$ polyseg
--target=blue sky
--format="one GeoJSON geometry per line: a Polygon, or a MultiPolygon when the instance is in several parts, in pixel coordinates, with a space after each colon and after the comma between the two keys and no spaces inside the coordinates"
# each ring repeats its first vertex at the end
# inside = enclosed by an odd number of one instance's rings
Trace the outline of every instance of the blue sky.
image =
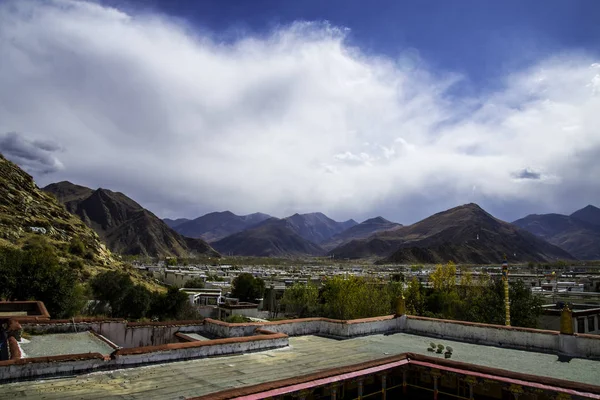
{"type": "Polygon", "coordinates": [[[200,30],[207,30],[224,40],[229,40],[250,34],[265,34],[278,25],[286,25],[298,20],[315,21],[329,21],[332,25],[350,28],[348,42],[366,52],[396,57],[419,58],[434,70],[450,71],[465,75],[472,86],[463,89],[473,90],[496,89],[498,77],[533,63],[550,54],[566,50],[571,51],[582,50],[600,54],[600,2],[593,0],[505,0],[499,1],[465,0],[450,1],[430,0],[409,1],[393,0],[364,1],[350,0],[313,0],[293,1],[271,0],[238,0],[234,1],[212,0],[193,1],[185,0],[143,0],[128,3],[135,8],[151,9],[184,19],[200,30]]]}
{"type": "Polygon", "coordinates": [[[474,202],[501,219],[511,221],[530,213],[569,213],[600,200],[600,133],[600,1],[474,1],[331,1],[25,0],[3,0],[0,5],[0,152],[29,171],[41,186],[64,179],[93,188],[102,187],[125,193],[161,217],[195,217],[209,212],[229,210],[238,214],[262,212],[277,216],[319,211],[339,220],[362,220],[378,215],[406,224],[457,205],[474,202]]]}

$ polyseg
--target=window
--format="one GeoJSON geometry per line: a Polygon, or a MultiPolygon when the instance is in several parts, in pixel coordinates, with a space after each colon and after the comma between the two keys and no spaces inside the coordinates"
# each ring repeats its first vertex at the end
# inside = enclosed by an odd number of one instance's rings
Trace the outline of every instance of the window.
{"type": "Polygon", "coordinates": [[[585,319],[583,318],[578,318],[577,321],[577,332],[580,333],[585,333],[585,319]]]}
{"type": "Polygon", "coordinates": [[[596,330],[595,325],[595,316],[591,316],[589,317],[588,318],[588,332],[591,332],[596,330]]]}

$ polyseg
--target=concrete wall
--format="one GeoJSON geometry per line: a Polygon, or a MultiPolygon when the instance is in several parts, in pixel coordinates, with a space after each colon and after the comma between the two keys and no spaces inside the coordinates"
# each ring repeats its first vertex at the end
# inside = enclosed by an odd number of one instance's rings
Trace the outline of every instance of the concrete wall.
{"type": "Polygon", "coordinates": [[[266,329],[273,332],[283,333],[289,336],[314,335],[320,335],[344,338],[371,334],[397,332],[400,330],[400,320],[391,316],[378,317],[348,321],[320,318],[309,318],[258,323],[231,324],[216,320],[206,319],[204,327],[205,331],[213,335],[221,337],[239,337],[252,335],[258,329],[266,329]]]}
{"type": "Polygon", "coordinates": [[[454,321],[412,316],[405,316],[404,332],[468,342],[504,347],[549,352],[577,357],[600,359],[600,335],[577,334],[573,335],[563,335],[556,331],[551,331],[495,325],[479,324],[460,321],[454,321]]]}
{"type": "Polygon", "coordinates": [[[191,342],[168,345],[160,349],[148,349],[148,352],[136,352],[137,349],[131,349],[123,351],[118,351],[114,353],[113,362],[116,366],[128,366],[179,360],[191,359],[232,354],[236,354],[285,347],[289,345],[287,336],[279,334],[273,334],[242,338],[219,339],[211,341],[199,342],[191,342]]]}
{"type": "Polygon", "coordinates": [[[80,355],[32,358],[17,360],[13,362],[0,362],[0,382],[9,381],[31,379],[46,376],[72,375],[76,373],[94,371],[100,369],[105,369],[107,362],[101,354],[95,353],[89,353],[80,355]]]}
{"type": "Polygon", "coordinates": [[[177,342],[174,334],[179,331],[200,333],[204,331],[204,326],[202,321],[178,321],[174,323],[128,323],[124,320],[98,320],[91,319],[87,320],[75,320],[75,322],[64,320],[59,320],[43,322],[22,324],[26,331],[38,334],[49,333],[63,333],[87,331],[92,330],[108,339],[120,347],[127,348],[162,345],[177,342]]]}
{"type": "Polygon", "coordinates": [[[480,324],[457,321],[443,320],[423,317],[407,316],[404,332],[437,337],[488,345],[504,347],[508,347],[532,350],[555,351],[558,347],[558,332],[554,331],[546,331],[522,328],[505,327],[500,325],[496,325],[480,324]]]}

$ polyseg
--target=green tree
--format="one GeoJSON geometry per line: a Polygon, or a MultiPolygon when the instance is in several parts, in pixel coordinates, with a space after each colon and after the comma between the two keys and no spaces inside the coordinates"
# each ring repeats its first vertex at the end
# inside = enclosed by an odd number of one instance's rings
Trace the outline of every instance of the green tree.
{"type": "Polygon", "coordinates": [[[542,313],[542,309],[543,301],[541,297],[532,292],[530,288],[520,279],[518,281],[510,284],[509,288],[511,325],[516,326],[533,328],[537,327],[539,318],[542,313]]]}
{"type": "Polygon", "coordinates": [[[129,305],[126,300],[129,291],[133,289],[134,285],[130,277],[125,273],[117,271],[106,271],[95,276],[90,282],[90,287],[95,299],[100,301],[96,309],[96,313],[104,313],[109,314],[114,317],[125,317],[128,313],[127,309],[129,305]]]}
{"type": "Polygon", "coordinates": [[[255,278],[251,273],[242,273],[232,280],[232,296],[243,302],[253,302],[263,297],[265,289],[265,282],[260,278],[255,278]]]}
{"type": "Polygon", "coordinates": [[[454,290],[456,286],[456,265],[451,261],[444,265],[437,265],[435,270],[429,275],[429,279],[434,289],[443,291],[450,292],[454,290]]]}
{"type": "Polygon", "coordinates": [[[58,318],[69,317],[78,313],[83,302],[83,291],[79,285],[77,272],[67,266],[60,264],[54,249],[45,238],[37,236],[32,238],[20,249],[0,248],[0,297],[10,300],[36,300],[43,301],[46,307],[53,317],[58,318]]]}
{"type": "Polygon", "coordinates": [[[184,312],[188,311],[189,301],[188,296],[176,287],[172,286],[168,288],[167,292],[155,295],[151,304],[149,314],[151,316],[163,320],[177,319],[181,317],[184,312]]]}
{"type": "Polygon", "coordinates": [[[119,316],[130,319],[139,319],[145,317],[150,309],[154,294],[141,285],[134,285],[129,288],[123,300],[123,304],[120,309],[121,315],[119,316]]]}
{"type": "Polygon", "coordinates": [[[422,285],[415,276],[413,277],[407,288],[405,292],[405,299],[406,309],[409,314],[416,315],[423,315],[425,299],[424,289],[422,285]]]}
{"type": "Polygon", "coordinates": [[[201,278],[197,277],[187,281],[184,286],[186,288],[203,288],[205,287],[204,280],[201,278]]]}
{"type": "Polygon", "coordinates": [[[285,290],[281,303],[285,308],[285,312],[288,314],[294,314],[301,318],[308,317],[317,316],[320,310],[319,297],[319,288],[315,285],[311,283],[304,284],[300,283],[296,283],[285,290]]]}
{"type": "Polygon", "coordinates": [[[402,291],[401,283],[386,283],[375,280],[351,276],[346,279],[339,276],[326,280],[320,294],[320,300],[324,316],[343,320],[378,316],[392,313],[395,308],[397,296],[401,295],[402,291]]]}

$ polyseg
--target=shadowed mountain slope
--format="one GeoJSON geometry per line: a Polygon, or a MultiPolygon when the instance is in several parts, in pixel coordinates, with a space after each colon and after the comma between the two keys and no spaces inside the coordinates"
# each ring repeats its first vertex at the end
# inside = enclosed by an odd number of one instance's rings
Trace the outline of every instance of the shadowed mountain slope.
{"type": "Polygon", "coordinates": [[[317,211],[316,213],[296,214],[285,218],[289,223],[291,228],[301,237],[316,244],[319,244],[324,242],[333,236],[357,225],[357,222],[353,220],[349,220],[344,222],[338,222],[317,211]]]}
{"type": "Polygon", "coordinates": [[[600,226],[586,221],[594,221],[594,214],[598,209],[592,206],[589,206],[574,213],[570,216],[559,214],[541,214],[543,215],[532,214],[513,222],[513,224],[567,251],[571,254],[579,259],[586,260],[596,260],[600,259],[600,226]]]}
{"type": "Polygon", "coordinates": [[[600,208],[596,207],[592,205],[589,205],[571,214],[571,217],[579,220],[586,223],[598,226],[600,226],[600,208]]]}
{"type": "Polygon", "coordinates": [[[271,218],[255,227],[229,236],[211,244],[223,254],[251,256],[271,256],[278,257],[312,255],[320,255],[324,254],[324,250],[317,245],[301,237],[295,230],[291,222],[286,219],[271,218]]]}
{"type": "Polygon", "coordinates": [[[218,255],[206,242],[199,239],[191,239],[183,237],[171,229],[160,219],[124,194],[100,188],[96,190],[89,189],[67,182],[61,182],[56,184],[48,185],[44,190],[66,200],[65,207],[71,212],[80,217],[83,222],[94,230],[113,252],[131,255],[166,256],[188,256],[195,254],[218,255]]]}
{"type": "Polygon", "coordinates": [[[174,228],[177,232],[185,236],[195,238],[201,238],[209,242],[217,241],[232,234],[237,233],[252,227],[270,218],[269,215],[258,213],[242,216],[237,215],[229,211],[222,212],[213,212],[183,223],[178,225],[174,228]]]}
{"type": "Polygon", "coordinates": [[[186,218],[182,218],[174,219],[164,218],[163,220],[167,225],[168,226],[173,229],[178,226],[189,221],[191,221],[190,220],[186,218]]]}
{"type": "Polygon", "coordinates": [[[471,203],[438,213],[412,225],[398,228],[394,230],[378,233],[362,240],[354,240],[329,252],[337,258],[382,257],[381,263],[408,263],[415,262],[432,263],[452,261],[463,263],[471,263],[484,264],[501,262],[503,255],[507,255],[510,261],[547,261],[559,259],[573,259],[574,257],[567,252],[513,225],[495,218],[476,205],[471,203]]]}
{"type": "Polygon", "coordinates": [[[333,236],[320,245],[327,250],[331,250],[353,240],[364,239],[378,232],[393,230],[401,227],[403,225],[389,221],[381,217],[376,217],[364,221],[361,223],[353,226],[333,236]]]}

